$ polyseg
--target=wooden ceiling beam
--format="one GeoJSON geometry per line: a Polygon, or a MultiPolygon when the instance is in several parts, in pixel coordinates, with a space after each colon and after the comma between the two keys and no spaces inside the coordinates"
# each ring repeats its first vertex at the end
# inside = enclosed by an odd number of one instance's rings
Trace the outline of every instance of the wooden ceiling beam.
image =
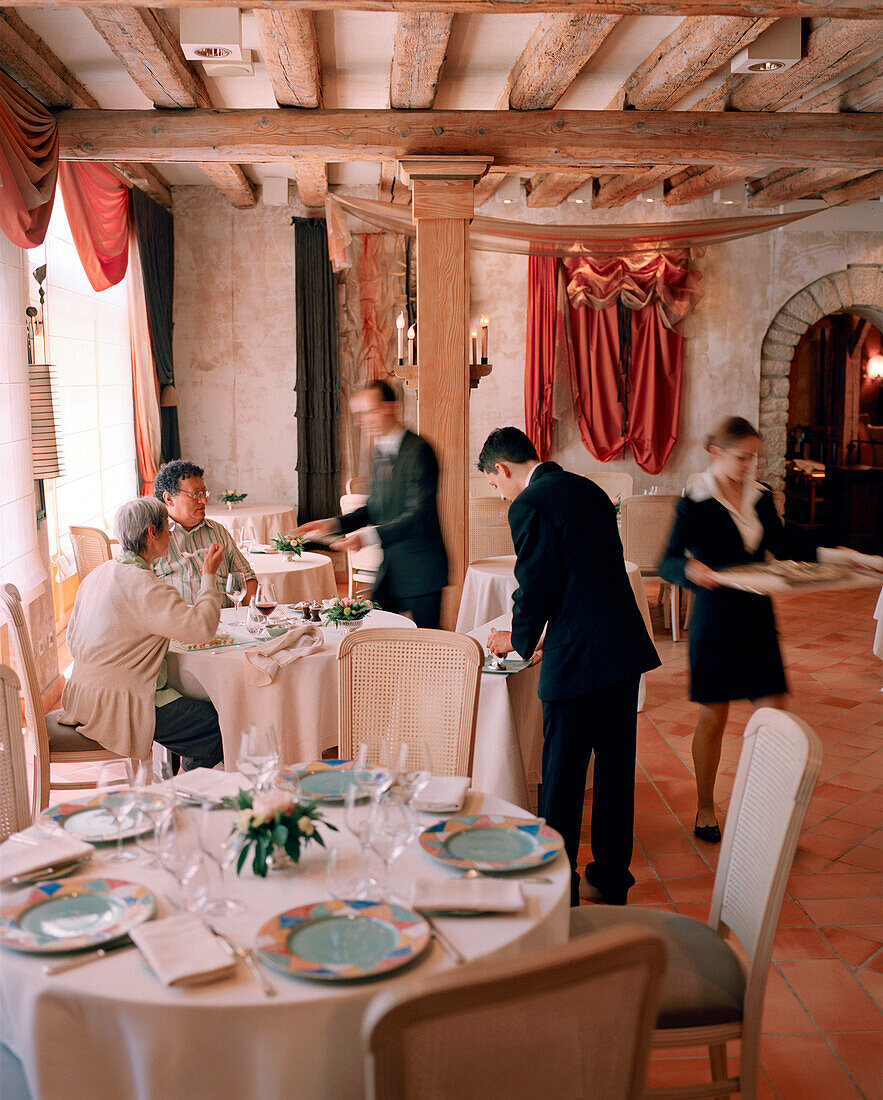
{"type": "Polygon", "coordinates": [[[143,191],[160,205],[171,211],[172,199],[170,188],[153,166],[134,162],[113,163],[112,167],[124,182],[143,191]]]}
{"type": "Polygon", "coordinates": [[[572,15],[550,14],[542,17],[536,29],[513,67],[508,80],[508,106],[514,110],[540,110],[554,107],[621,19],[619,15],[576,14],[572,15]]]}
{"type": "Polygon", "coordinates": [[[754,184],[748,200],[748,207],[764,209],[776,206],[782,203],[803,198],[851,181],[866,174],[844,169],[822,169],[781,170],[770,174],[754,184]]]}
{"type": "Polygon", "coordinates": [[[687,178],[682,182],[670,188],[664,196],[663,201],[667,206],[682,205],[707,195],[730,184],[743,180],[748,173],[742,170],[721,166],[702,171],[687,178]]]}
{"type": "Polygon", "coordinates": [[[488,200],[497,190],[506,178],[508,174],[507,172],[498,170],[491,168],[482,179],[476,183],[473,192],[474,204],[477,206],[482,204],[488,200]]]}
{"type": "MultiPolygon", "coordinates": [[[[431,10],[472,14],[491,13],[511,13],[540,15],[551,12],[629,15],[686,16],[724,15],[744,17],[831,16],[843,19],[876,18],[883,17],[883,3],[879,0],[431,0],[431,10]]],[[[248,8],[283,10],[348,10],[414,12],[426,10],[429,0],[249,0],[248,8]]],[[[151,0],[151,8],[200,8],[242,6],[242,0],[151,0]]],[[[93,0],[93,6],[141,6],[144,0],[93,0]]],[[[45,0],[6,0],[7,6],[18,7],[45,6],[45,0]]],[[[66,8],[82,6],[82,0],[54,0],[53,7],[66,8]]]]}
{"type": "Polygon", "coordinates": [[[328,182],[327,165],[322,161],[306,158],[300,158],[294,162],[294,174],[301,200],[304,206],[311,208],[319,208],[324,206],[328,191],[328,182]]]}
{"type": "Polygon", "coordinates": [[[451,13],[433,12],[405,12],[398,15],[390,76],[390,106],[394,109],[428,109],[433,106],[448,47],[454,17],[451,13]]]}
{"type": "Polygon", "coordinates": [[[881,111],[883,107],[883,56],[865,68],[809,99],[800,101],[788,107],[787,110],[798,110],[802,112],[835,113],[843,111],[881,111]]]}
{"type": "Polygon", "coordinates": [[[246,175],[239,164],[210,161],[208,162],[197,162],[197,165],[218,191],[237,209],[246,209],[257,205],[257,191],[255,186],[246,175]]]}
{"type": "Polygon", "coordinates": [[[249,108],[240,110],[144,111],[63,111],[58,114],[62,156],[71,159],[190,162],[210,160],[246,162],[288,160],[294,155],[334,161],[398,159],[407,155],[492,155],[496,167],[552,171],[589,165],[635,167],[674,163],[741,166],[749,173],[779,167],[814,167],[822,156],[827,166],[874,170],[883,162],[883,131],[876,116],[861,113],[819,114],[564,111],[504,112],[491,111],[267,110],[249,108]]]}
{"type": "Polygon", "coordinates": [[[379,191],[381,200],[408,206],[411,202],[411,189],[400,179],[397,162],[388,160],[381,163],[381,173],[379,191]]]}
{"type": "Polygon", "coordinates": [[[573,192],[593,177],[586,173],[555,173],[539,173],[535,175],[527,182],[526,189],[527,194],[526,205],[532,208],[545,208],[557,206],[573,192]]]}
{"type": "Polygon", "coordinates": [[[656,185],[674,173],[680,170],[679,166],[664,165],[638,175],[617,175],[603,182],[593,197],[593,208],[609,208],[618,206],[637,197],[650,188],[656,185]]]}
{"type": "Polygon", "coordinates": [[[256,9],[254,13],[258,28],[261,50],[276,101],[281,107],[319,108],[323,102],[322,79],[315,13],[310,11],[256,9]]]}
{"type": "Polygon", "coordinates": [[[830,205],[847,204],[876,198],[883,194],[883,170],[872,172],[862,178],[822,192],[821,199],[830,205]]]}
{"type": "Polygon", "coordinates": [[[708,18],[692,17],[686,19],[631,73],[609,105],[608,109],[623,109],[626,105],[643,110],[664,110],[672,107],[716,72],[741,50],[751,43],[775,21],[771,18],[751,19],[717,16],[708,18]]]}

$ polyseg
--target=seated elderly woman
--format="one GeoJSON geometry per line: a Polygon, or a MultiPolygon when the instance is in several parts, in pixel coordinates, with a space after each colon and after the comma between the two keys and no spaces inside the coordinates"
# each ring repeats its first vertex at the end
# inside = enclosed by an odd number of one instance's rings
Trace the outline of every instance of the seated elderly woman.
{"type": "Polygon", "coordinates": [[[139,759],[149,758],[153,740],[183,757],[183,768],[212,767],[224,758],[216,710],[209,702],[187,698],[166,686],[165,658],[170,638],[186,643],[204,643],[213,637],[219,623],[220,594],[215,576],[223,549],[214,543],[204,558],[200,589],[192,607],[153,574],[150,564],[167,552],[169,540],[168,512],[163,502],[147,497],[125,503],[116,514],[115,533],[123,551],[116,558],[97,567],[80,584],[67,632],[67,641],[75,665],[62,697],[62,724],[79,726],[79,732],[113,752],[139,759]]]}

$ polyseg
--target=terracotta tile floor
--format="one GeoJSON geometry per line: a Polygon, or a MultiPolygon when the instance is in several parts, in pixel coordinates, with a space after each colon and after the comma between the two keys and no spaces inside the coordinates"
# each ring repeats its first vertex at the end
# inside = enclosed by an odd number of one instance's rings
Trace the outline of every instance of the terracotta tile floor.
{"type": "MultiPolygon", "coordinates": [[[[788,706],[815,729],[826,749],[819,784],[807,814],[781,914],[767,990],[763,1026],[761,1096],[784,1098],[883,1098],[883,744],[883,665],[872,653],[876,591],[867,589],[777,600],[777,615],[791,690],[788,706]]],[[[631,903],[669,909],[707,919],[717,850],[692,836],[695,801],[690,747],[696,709],[688,700],[687,644],[657,629],[657,646],[664,666],[649,675],[646,707],[639,717],[634,872],[637,882],[629,894],[631,903]]],[[[650,1073],[649,1085],[707,1080],[708,1064],[704,1050],[657,1054],[650,1073]]],[[[726,732],[717,792],[719,808],[725,812],[750,705],[733,704],[726,732]]],[[[590,858],[587,812],[581,858],[590,858]]]]}

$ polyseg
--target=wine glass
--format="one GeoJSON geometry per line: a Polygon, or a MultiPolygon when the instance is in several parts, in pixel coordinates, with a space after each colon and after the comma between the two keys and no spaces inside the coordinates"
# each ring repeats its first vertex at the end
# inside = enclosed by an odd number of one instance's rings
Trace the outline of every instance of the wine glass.
{"type": "Polygon", "coordinates": [[[161,825],[157,838],[157,850],[160,864],[173,878],[178,884],[185,907],[189,911],[195,911],[203,900],[196,892],[188,892],[187,886],[200,869],[204,860],[204,853],[199,841],[198,829],[188,828],[185,815],[186,811],[179,810],[174,814],[170,815],[161,825]]]}
{"type": "Polygon", "coordinates": [[[270,638],[269,629],[269,619],[278,604],[278,600],[274,583],[266,581],[262,581],[258,583],[253,603],[255,607],[263,616],[266,636],[270,638]]]}
{"type": "Polygon", "coordinates": [[[224,891],[226,874],[241,851],[245,840],[244,835],[235,830],[218,835],[218,828],[211,828],[215,821],[210,817],[212,810],[210,806],[204,804],[200,828],[200,841],[203,852],[219,867],[222,896],[206,904],[206,912],[213,916],[219,917],[236,915],[246,911],[246,905],[228,896],[224,891]]]}
{"type": "Polygon", "coordinates": [[[432,763],[430,749],[426,739],[421,738],[413,742],[402,742],[399,747],[396,777],[406,803],[413,806],[416,799],[429,783],[432,775],[432,763]]]}
{"type": "MultiPolygon", "coordinates": [[[[394,777],[394,765],[387,761],[378,759],[376,763],[372,763],[370,759],[371,755],[368,744],[362,741],[359,746],[357,755],[353,768],[353,775],[360,791],[375,800],[385,793],[393,783],[394,777]]],[[[382,750],[374,756],[388,756],[388,752],[382,750]]]]}
{"type": "Polygon", "coordinates": [[[338,847],[328,849],[325,876],[326,886],[331,896],[341,901],[364,900],[365,896],[365,876],[352,873],[354,869],[350,864],[346,853],[338,847]]]}
{"type": "Polygon", "coordinates": [[[246,593],[246,580],[244,574],[237,571],[228,573],[225,584],[225,589],[227,594],[236,607],[236,624],[240,625],[241,618],[240,609],[246,593]]]}
{"type": "Polygon", "coordinates": [[[146,867],[155,868],[159,866],[157,847],[157,835],[164,821],[175,809],[176,799],[174,790],[164,791],[149,787],[138,793],[136,797],[136,808],[149,819],[153,827],[154,840],[152,850],[143,839],[139,844],[139,848],[146,858],[146,867]]]}
{"type": "MultiPolygon", "coordinates": [[[[115,852],[105,856],[106,861],[119,863],[130,862],[137,858],[133,852],[122,848],[122,834],[124,826],[133,827],[137,818],[129,815],[135,806],[137,791],[132,785],[122,786],[118,784],[117,765],[104,765],[100,770],[97,785],[100,791],[99,797],[101,808],[113,818],[117,828],[115,852]]],[[[126,761],[127,776],[137,774],[137,769],[133,770],[131,761],[126,761]]]]}
{"type": "Polygon", "coordinates": [[[372,900],[381,900],[380,882],[369,872],[368,859],[369,844],[368,837],[373,801],[365,799],[356,785],[349,785],[345,795],[344,821],[347,828],[358,841],[360,848],[362,871],[361,876],[350,881],[347,886],[349,897],[372,900]]]}
{"type": "Polygon", "coordinates": [[[239,538],[239,545],[245,553],[248,553],[257,541],[255,529],[251,523],[246,523],[241,528],[239,538]]]}
{"type": "Polygon", "coordinates": [[[270,787],[277,772],[281,756],[281,749],[275,726],[269,724],[261,727],[253,725],[241,735],[237,758],[237,769],[252,782],[256,791],[262,791],[270,787]]]}
{"type": "Polygon", "coordinates": [[[382,896],[390,896],[390,877],[392,865],[416,836],[419,831],[416,812],[404,799],[389,796],[371,804],[366,834],[368,845],[383,863],[383,876],[381,886],[382,896]]]}

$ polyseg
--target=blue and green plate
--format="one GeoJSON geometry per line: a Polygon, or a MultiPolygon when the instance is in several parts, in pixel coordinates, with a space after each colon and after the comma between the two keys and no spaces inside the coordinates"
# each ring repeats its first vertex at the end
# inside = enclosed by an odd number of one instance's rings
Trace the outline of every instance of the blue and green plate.
{"type": "Polygon", "coordinates": [[[483,814],[452,817],[431,826],[420,835],[420,844],[426,853],[451,868],[487,872],[521,871],[546,865],[556,858],[565,846],[562,837],[542,821],[522,818],[483,814]]]}

